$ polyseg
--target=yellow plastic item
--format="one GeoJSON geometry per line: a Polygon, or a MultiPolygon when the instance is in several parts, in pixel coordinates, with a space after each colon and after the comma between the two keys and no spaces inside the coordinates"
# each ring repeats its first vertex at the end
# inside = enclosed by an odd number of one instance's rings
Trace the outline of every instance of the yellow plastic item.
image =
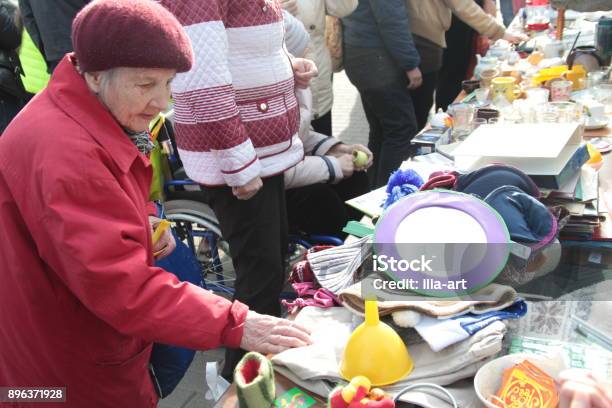
{"type": "Polygon", "coordinates": [[[157,242],[161,237],[164,231],[170,226],[170,222],[166,220],[162,220],[158,225],[153,234],[152,239],[153,244],[157,243],[157,242]]]}
{"type": "Polygon", "coordinates": [[[534,52],[527,57],[527,60],[531,65],[535,66],[539,64],[544,58],[544,56],[542,52],[536,52],[538,51],[534,52]]]}
{"type": "Polygon", "coordinates": [[[603,161],[603,157],[599,151],[593,146],[589,143],[587,143],[587,148],[590,158],[587,162],[589,165],[597,170],[601,167],[603,161]]]}
{"type": "Polygon", "coordinates": [[[536,76],[533,77],[534,85],[539,85],[551,79],[558,78],[566,71],[568,70],[568,65],[558,66],[549,68],[541,69],[536,76]]]}
{"type": "Polygon", "coordinates": [[[555,78],[564,78],[573,82],[573,90],[578,90],[583,86],[586,75],[586,71],[582,65],[577,64],[572,67],[572,70],[568,70],[568,66],[566,65],[559,66],[543,69],[540,70],[537,75],[533,77],[533,85],[538,86],[545,82],[555,78]]]}
{"type": "Polygon", "coordinates": [[[587,74],[583,66],[581,65],[574,65],[572,69],[567,71],[562,74],[563,77],[573,83],[573,92],[584,88],[586,78],[587,74]]]}
{"type": "Polygon", "coordinates": [[[340,368],[340,373],[343,378],[349,381],[353,378],[359,376],[366,376],[371,382],[372,386],[382,386],[394,383],[406,377],[413,370],[413,361],[403,341],[393,328],[379,320],[377,301],[373,300],[365,300],[365,322],[356,328],[349,338],[344,351],[340,368]]]}

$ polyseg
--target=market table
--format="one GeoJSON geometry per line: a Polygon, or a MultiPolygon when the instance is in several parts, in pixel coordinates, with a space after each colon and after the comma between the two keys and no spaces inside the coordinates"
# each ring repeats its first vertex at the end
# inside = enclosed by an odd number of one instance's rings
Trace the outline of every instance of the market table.
{"type": "MultiPolygon", "coordinates": [[[[600,194],[603,195],[605,193],[612,194],[612,153],[604,155],[604,163],[599,172],[600,188],[600,194]]],[[[214,406],[218,408],[233,408],[238,407],[238,402],[236,392],[235,383],[231,385],[221,398],[214,406]]],[[[296,384],[286,378],[279,373],[275,373],[276,387],[276,397],[297,386],[296,384]]],[[[612,127],[606,127],[606,128],[594,131],[585,131],[584,139],[588,141],[590,138],[599,137],[612,137],[612,127]]],[[[326,406],[325,402],[318,396],[309,393],[317,402],[313,407],[322,408],[326,406]]],[[[466,95],[461,93],[457,99],[460,100],[466,95]]],[[[612,200],[608,200],[608,205],[612,205],[612,200]]],[[[406,404],[402,405],[398,405],[398,407],[409,406],[406,404]]],[[[612,124],[612,115],[609,116],[612,124]]]]}
{"type": "MultiPolygon", "coordinates": [[[[599,178],[600,200],[607,204],[608,211],[612,211],[612,154],[604,154],[604,162],[599,172],[599,178]]],[[[217,403],[214,406],[218,408],[234,408],[238,406],[235,384],[232,384],[217,403]]],[[[276,397],[280,396],[297,385],[279,373],[275,373],[276,387],[276,397]]],[[[612,114],[608,113],[610,121],[610,125],[602,129],[585,131],[584,136],[585,141],[597,137],[612,137],[612,114]]],[[[312,393],[306,392],[310,395],[318,402],[312,407],[326,407],[325,401],[312,393]]],[[[610,222],[610,214],[607,214],[607,228],[610,228],[608,235],[612,237],[612,222],[610,222]]],[[[464,99],[466,95],[463,91],[458,97],[456,101],[460,101],[464,99]]],[[[401,404],[397,407],[405,407],[410,406],[407,404],[401,404]]]]}
{"type": "MultiPolygon", "coordinates": [[[[604,163],[599,172],[600,192],[605,193],[605,192],[612,193],[612,158],[612,153],[606,153],[604,156],[604,163]]],[[[587,141],[594,138],[603,137],[608,137],[612,138],[612,113],[607,113],[609,124],[605,128],[594,130],[585,130],[583,140],[587,141]]],[[[464,90],[457,97],[454,102],[461,102],[467,95],[464,90]]]]}

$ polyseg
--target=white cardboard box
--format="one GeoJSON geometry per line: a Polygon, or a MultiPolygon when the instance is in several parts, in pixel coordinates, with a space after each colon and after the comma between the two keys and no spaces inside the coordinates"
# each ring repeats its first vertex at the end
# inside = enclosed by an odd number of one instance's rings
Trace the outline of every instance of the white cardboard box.
{"type": "Polygon", "coordinates": [[[453,152],[456,168],[465,171],[475,170],[488,164],[501,163],[515,166],[531,176],[550,177],[558,177],[576,153],[582,142],[581,127],[577,124],[540,123],[536,124],[507,124],[483,125],[479,127],[459,146],[453,152]]]}
{"type": "Polygon", "coordinates": [[[488,164],[501,161],[511,165],[513,161],[524,165],[531,160],[530,167],[538,168],[543,172],[551,171],[550,165],[557,168],[565,163],[557,164],[557,160],[568,147],[573,151],[581,144],[581,132],[578,124],[540,123],[536,124],[507,124],[485,125],[480,126],[459,146],[453,151],[456,166],[463,170],[473,170],[477,162],[488,164]]]}

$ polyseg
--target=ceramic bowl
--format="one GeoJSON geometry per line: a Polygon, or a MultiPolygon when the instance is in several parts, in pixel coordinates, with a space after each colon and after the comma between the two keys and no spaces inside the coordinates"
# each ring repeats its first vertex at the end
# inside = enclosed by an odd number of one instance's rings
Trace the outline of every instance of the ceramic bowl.
{"type": "Polygon", "coordinates": [[[562,357],[557,354],[553,354],[545,356],[541,355],[521,354],[510,354],[495,359],[482,366],[478,371],[474,379],[474,385],[476,393],[480,401],[488,408],[499,408],[490,401],[490,397],[496,394],[501,385],[504,372],[504,370],[522,362],[527,359],[555,380],[558,380],[560,374],[566,367],[562,357]]]}
{"type": "Polygon", "coordinates": [[[462,89],[468,94],[472,93],[476,89],[480,88],[480,81],[478,80],[465,80],[463,81],[462,82],[462,89]]]}
{"type": "Polygon", "coordinates": [[[479,118],[487,119],[488,120],[493,118],[497,118],[501,115],[500,114],[499,110],[490,108],[479,108],[476,113],[476,117],[479,118]]]}

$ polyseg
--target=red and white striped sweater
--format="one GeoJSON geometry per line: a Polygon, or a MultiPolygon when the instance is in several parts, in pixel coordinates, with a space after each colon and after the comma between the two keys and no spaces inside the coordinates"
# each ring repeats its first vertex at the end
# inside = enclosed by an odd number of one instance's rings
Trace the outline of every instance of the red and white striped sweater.
{"type": "Polygon", "coordinates": [[[211,186],[218,185],[241,186],[258,176],[265,177],[280,173],[298,163],[303,158],[303,147],[298,136],[299,110],[295,95],[293,70],[283,43],[284,33],[281,8],[275,0],[161,0],[162,4],[172,12],[184,26],[191,40],[195,56],[194,66],[189,72],[177,75],[172,85],[175,108],[176,137],[179,153],[188,176],[199,183],[211,186]]]}

